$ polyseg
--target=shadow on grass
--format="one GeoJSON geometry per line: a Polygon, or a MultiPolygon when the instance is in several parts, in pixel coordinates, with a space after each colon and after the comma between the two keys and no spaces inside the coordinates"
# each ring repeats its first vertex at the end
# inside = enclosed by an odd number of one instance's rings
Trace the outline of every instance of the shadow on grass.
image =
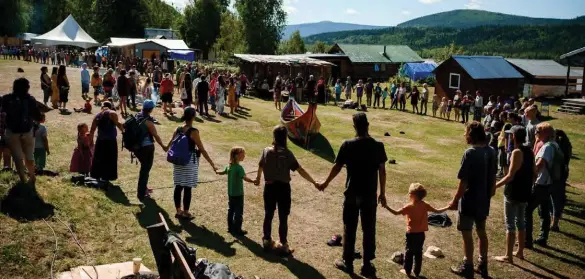
{"type": "Polygon", "coordinates": [[[253,253],[257,256],[269,262],[274,263],[278,263],[286,267],[298,278],[325,279],[326,277],[313,267],[306,263],[302,262],[298,260],[293,257],[283,258],[273,254],[265,252],[262,246],[256,242],[245,236],[242,236],[237,238],[241,243],[242,245],[246,247],[253,253]]]}
{"type": "Polygon", "coordinates": [[[571,219],[563,218],[562,220],[563,222],[567,222],[572,224],[580,226],[585,227],[585,223],[582,223],[571,219]]]}
{"type": "Polygon", "coordinates": [[[552,246],[548,246],[547,248],[561,254],[563,254],[574,258],[577,259],[583,263],[580,264],[585,265],[585,257],[574,254],[568,251],[562,250],[558,248],[552,246]]]}
{"type": "Polygon", "coordinates": [[[309,144],[306,146],[295,140],[291,139],[294,144],[322,158],[331,163],[334,163],[336,156],[334,151],[329,141],[320,133],[312,136],[311,135],[309,144]]]}
{"type": "Polygon", "coordinates": [[[180,222],[182,229],[191,235],[185,239],[185,241],[193,244],[200,247],[205,247],[209,249],[213,250],[222,255],[226,257],[231,257],[236,254],[236,250],[232,246],[234,242],[226,242],[224,237],[215,232],[209,230],[204,226],[199,226],[192,222],[196,220],[185,220],[181,219],[180,222]]]}
{"type": "Polygon", "coordinates": [[[537,272],[528,268],[523,267],[517,264],[514,264],[514,266],[522,270],[523,271],[528,273],[538,278],[543,279],[550,279],[551,277],[537,272]]]}
{"type": "MultiPolygon", "coordinates": [[[[570,279],[570,278],[550,269],[537,264],[534,262],[532,262],[527,260],[525,261],[540,269],[558,278],[563,279],[570,279]]],[[[551,278],[548,276],[544,276],[546,277],[540,277],[543,278],[551,278]]],[[[524,268],[521,269],[525,270],[524,268]]],[[[529,272],[532,273],[534,272],[529,272]]]]}
{"type": "Polygon", "coordinates": [[[23,222],[45,219],[54,215],[54,206],[45,202],[38,194],[34,185],[20,183],[16,183],[8,192],[6,196],[0,201],[0,211],[4,214],[16,220],[23,222]]]}
{"type": "Polygon", "coordinates": [[[108,198],[112,201],[116,203],[121,204],[125,206],[131,206],[131,204],[128,198],[124,192],[122,190],[120,186],[116,185],[110,185],[106,188],[105,189],[105,193],[108,198]]]}
{"type": "Polygon", "coordinates": [[[136,214],[136,217],[141,227],[146,228],[152,225],[159,224],[160,222],[159,215],[157,214],[162,213],[168,225],[170,230],[176,232],[181,232],[181,227],[173,223],[173,219],[171,219],[168,213],[162,208],[157,204],[155,200],[148,198],[143,201],[143,206],[141,206],[141,211],[136,214]]]}
{"type": "MultiPolygon", "coordinates": [[[[553,259],[555,259],[559,261],[576,267],[581,269],[585,269],[585,263],[580,261],[576,261],[560,256],[555,255],[543,249],[540,249],[535,247],[533,250],[534,251],[541,254],[553,259]]],[[[567,254],[564,251],[563,254],[567,254]]]]}

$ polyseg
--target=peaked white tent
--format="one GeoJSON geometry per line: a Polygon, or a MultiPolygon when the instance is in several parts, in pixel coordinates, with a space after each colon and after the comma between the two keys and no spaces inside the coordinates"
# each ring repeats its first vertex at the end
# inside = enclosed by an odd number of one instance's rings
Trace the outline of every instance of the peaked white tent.
{"type": "Polygon", "coordinates": [[[62,23],[52,30],[42,35],[32,38],[32,43],[40,43],[47,46],[62,45],[67,45],[80,47],[86,49],[92,47],[99,46],[100,44],[92,38],[82,29],[74,18],[70,14],[62,23]]]}

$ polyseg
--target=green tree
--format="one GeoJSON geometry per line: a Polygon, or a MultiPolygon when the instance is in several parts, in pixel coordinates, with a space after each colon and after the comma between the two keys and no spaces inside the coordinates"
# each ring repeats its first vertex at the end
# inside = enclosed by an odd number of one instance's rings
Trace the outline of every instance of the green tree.
{"type": "Polygon", "coordinates": [[[325,43],[321,41],[316,41],[314,46],[313,48],[313,52],[316,53],[326,53],[327,51],[327,47],[325,43]]]}
{"type": "Polygon", "coordinates": [[[91,14],[95,23],[95,27],[91,35],[98,41],[105,41],[113,36],[136,38],[144,38],[144,29],[148,21],[149,12],[143,0],[95,0],[91,14]]]}
{"type": "Polygon", "coordinates": [[[224,60],[230,57],[235,53],[242,53],[246,51],[247,47],[245,43],[244,30],[243,23],[236,14],[228,10],[222,13],[220,32],[220,34],[214,46],[212,47],[219,59],[224,60]]]}
{"type": "Polygon", "coordinates": [[[299,31],[295,31],[291,36],[289,40],[288,41],[288,49],[289,53],[294,54],[302,54],[306,53],[306,48],[299,31]]]}
{"type": "Polygon", "coordinates": [[[246,40],[248,47],[248,52],[255,54],[273,54],[277,51],[282,34],[286,21],[286,13],[282,7],[282,0],[236,0],[236,8],[243,22],[246,40]]]}
{"type": "Polygon", "coordinates": [[[199,0],[201,1],[192,2],[186,6],[184,12],[185,16],[185,20],[180,28],[180,32],[182,37],[190,47],[201,49],[203,53],[203,58],[207,60],[209,51],[217,39],[220,33],[221,13],[221,8],[218,0],[199,0]]]}
{"type": "Polygon", "coordinates": [[[29,18],[28,13],[29,15],[30,8],[28,4],[25,0],[8,0],[10,1],[5,1],[1,4],[0,15],[0,36],[14,36],[22,32],[26,32],[29,18]]]}

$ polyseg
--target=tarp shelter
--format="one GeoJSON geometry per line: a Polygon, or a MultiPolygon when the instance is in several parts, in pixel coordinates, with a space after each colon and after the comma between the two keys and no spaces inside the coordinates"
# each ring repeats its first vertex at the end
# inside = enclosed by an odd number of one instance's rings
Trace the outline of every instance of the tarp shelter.
{"type": "Polygon", "coordinates": [[[195,53],[194,51],[186,50],[169,50],[168,52],[170,55],[171,59],[176,60],[180,60],[192,62],[195,61],[195,53]]]}
{"type": "Polygon", "coordinates": [[[99,46],[100,44],[96,41],[83,30],[72,16],[70,14],[62,23],[52,30],[42,35],[32,38],[32,43],[40,43],[47,46],[64,45],[75,46],[87,49],[87,48],[99,46]]]}
{"type": "Polygon", "coordinates": [[[423,63],[405,63],[401,72],[401,75],[409,77],[411,80],[416,81],[420,80],[425,79],[434,75],[433,72],[437,65],[431,62],[425,62],[423,63]]]}

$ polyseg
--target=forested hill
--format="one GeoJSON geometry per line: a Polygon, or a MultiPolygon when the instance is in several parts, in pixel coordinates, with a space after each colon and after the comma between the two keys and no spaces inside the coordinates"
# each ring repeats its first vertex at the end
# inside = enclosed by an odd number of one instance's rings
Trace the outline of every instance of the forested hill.
{"type": "Polygon", "coordinates": [[[508,57],[551,59],[557,59],[560,55],[585,46],[585,24],[571,24],[567,25],[497,26],[483,26],[465,29],[445,28],[421,28],[409,27],[405,28],[397,27],[375,30],[346,31],[314,35],[304,38],[306,44],[312,44],[321,41],[331,45],[335,43],[368,44],[402,44],[407,45],[424,57],[435,57],[435,51],[453,43],[458,47],[462,48],[461,54],[477,55],[500,55],[508,57]]]}
{"type": "Polygon", "coordinates": [[[573,19],[534,18],[530,17],[491,12],[488,11],[464,9],[466,10],[456,10],[434,14],[413,19],[397,25],[399,27],[440,27],[463,28],[468,28],[480,26],[497,25],[541,25],[562,24],[585,23],[585,17],[573,19]]]}
{"type": "Polygon", "coordinates": [[[283,39],[289,39],[292,33],[296,31],[300,32],[301,36],[309,36],[311,35],[329,32],[346,31],[361,30],[374,29],[387,28],[387,26],[379,26],[365,25],[346,23],[333,22],[329,21],[320,21],[322,22],[310,23],[299,24],[293,25],[287,25],[284,30],[283,35],[283,39]]]}

